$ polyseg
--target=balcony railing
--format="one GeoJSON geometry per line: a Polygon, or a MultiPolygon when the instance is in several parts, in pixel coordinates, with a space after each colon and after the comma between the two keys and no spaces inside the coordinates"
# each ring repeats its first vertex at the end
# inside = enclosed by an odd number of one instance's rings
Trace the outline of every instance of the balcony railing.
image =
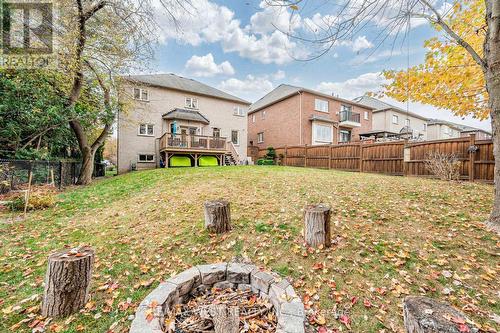
{"type": "Polygon", "coordinates": [[[198,135],[181,134],[165,133],[160,139],[160,149],[174,148],[190,150],[208,150],[227,151],[227,139],[223,137],[204,136],[198,135]]]}
{"type": "Polygon", "coordinates": [[[340,118],[340,122],[347,122],[360,123],[360,114],[349,111],[341,111],[339,114],[340,118]]]}

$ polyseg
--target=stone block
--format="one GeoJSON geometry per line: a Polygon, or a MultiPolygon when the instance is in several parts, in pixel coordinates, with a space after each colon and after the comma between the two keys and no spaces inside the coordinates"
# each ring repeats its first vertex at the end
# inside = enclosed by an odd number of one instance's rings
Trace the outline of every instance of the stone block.
{"type": "Polygon", "coordinates": [[[280,313],[279,311],[280,315],[288,316],[292,316],[299,317],[303,319],[305,317],[305,313],[304,306],[302,302],[300,302],[300,299],[294,299],[294,300],[290,302],[286,302],[281,304],[280,313]]]}
{"type": "Polygon", "coordinates": [[[213,288],[221,289],[223,290],[231,288],[231,289],[234,288],[234,284],[230,282],[226,281],[220,281],[222,282],[218,282],[213,285],[213,288]]]}
{"type": "Polygon", "coordinates": [[[162,332],[163,313],[161,309],[161,306],[157,306],[156,309],[142,307],[137,310],[135,317],[132,323],[130,328],[129,333],[161,333],[162,332]],[[153,319],[149,321],[146,318],[150,310],[152,310],[154,315],[153,319]]]}
{"type": "Polygon", "coordinates": [[[227,263],[218,263],[220,264],[199,265],[197,267],[200,272],[201,276],[201,282],[205,285],[210,286],[218,282],[226,280],[226,273],[227,263]]]}
{"type": "Polygon", "coordinates": [[[151,293],[147,295],[145,299],[139,304],[139,308],[149,308],[153,301],[155,301],[164,309],[170,309],[172,304],[176,302],[178,298],[177,286],[171,283],[167,282],[161,282],[151,293]]]}
{"type": "Polygon", "coordinates": [[[266,272],[260,271],[253,271],[251,275],[251,282],[252,288],[254,288],[265,293],[268,293],[269,291],[270,284],[274,281],[275,277],[270,274],[266,272]]]}
{"type": "Polygon", "coordinates": [[[239,290],[244,291],[251,290],[252,288],[250,284],[239,284],[237,288],[239,290]]]}
{"type": "Polygon", "coordinates": [[[246,284],[250,284],[250,275],[252,271],[257,270],[257,267],[247,264],[233,263],[229,263],[227,267],[227,281],[234,283],[240,284],[241,283],[246,284]]]}
{"type": "Polygon", "coordinates": [[[278,317],[278,319],[277,332],[292,333],[303,333],[305,332],[304,323],[304,318],[306,317],[300,317],[292,315],[282,314],[278,317]]]}
{"type": "Polygon", "coordinates": [[[177,286],[177,290],[180,297],[187,294],[194,288],[198,287],[201,283],[201,278],[200,271],[195,267],[191,268],[175,276],[170,278],[167,282],[171,283],[177,286]]]}
{"type": "Polygon", "coordinates": [[[300,302],[300,300],[293,288],[287,280],[284,279],[278,282],[275,282],[270,285],[269,292],[270,301],[279,313],[281,306],[282,303],[295,301],[296,302],[300,302]]]}

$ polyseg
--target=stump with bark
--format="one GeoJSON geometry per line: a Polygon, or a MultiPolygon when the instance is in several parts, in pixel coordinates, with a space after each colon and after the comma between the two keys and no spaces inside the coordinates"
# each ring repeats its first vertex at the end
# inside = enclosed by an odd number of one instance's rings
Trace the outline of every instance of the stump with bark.
{"type": "Polygon", "coordinates": [[[82,247],[62,251],[51,254],[48,259],[48,267],[45,279],[45,287],[42,305],[42,315],[48,317],[62,317],[67,316],[78,311],[85,306],[88,300],[91,279],[94,260],[94,251],[89,247],[82,247]]]}
{"type": "Polygon", "coordinates": [[[306,207],[304,213],[304,237],[306,244],[312,247],[321,247],[319,246],[329,247],[331,244],[330,219],[330,215],[331,211],[329,207],[320,204],[318,205],[311,205],[306,207]]]}
{"type": "Polygon", "coordinates": [[[447,304],[439,302],[431,298],[419,296],[410,296],[405,298],[403,303],[404,319],[404,325],[407,333],[454,333],[469,332],[471,333],[479,331],[476,328],[469,324],[467,319],[464,314],[447,304]]]}
{"type": "Polygon", "coordinates": [[[205,228],[212,232],[219,234],[227,232],[231,230],[231,224],[230,207],[229,202],[222,200],[218,200],[214,201],[209,201],[204,204],[205,228]]]}
{"type": "Polygon", "coordinates": [[[239,324],[240,320],[239,315],[239,308],[234,306],[229,308],[224,304],[212,304],[209,308],[209,312],[211,317],[214,324],[215,333],[239,333],[239,324]]]}

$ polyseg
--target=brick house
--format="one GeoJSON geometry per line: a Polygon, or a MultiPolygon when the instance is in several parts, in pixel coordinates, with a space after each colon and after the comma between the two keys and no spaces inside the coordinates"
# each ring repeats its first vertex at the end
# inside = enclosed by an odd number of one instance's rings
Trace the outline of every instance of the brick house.
{"type": "Polygon", "coordinates": [[[218,165],[244,163],[247,158],[247,113],[249,102],[194,80],[171,74],[153,74],[151,75],[137,75],[125,77],[124,96],[128,97],[129,110],[119,113],[117,126],[118,156],[118,172],[123,173],[131,170],[175,166],[201,166],[204,162],[218,165]]]}
{"type": "Polygon", "coordinates": [[[297,145],[310,145],[335,144],[342,142],[358,141],[360,133],[370,131],[372,126],[372,108],[361,104],[305,88],[282,84],[250,106],[248,114],[248,140],[249,146],[261,148],[297,145]]]}

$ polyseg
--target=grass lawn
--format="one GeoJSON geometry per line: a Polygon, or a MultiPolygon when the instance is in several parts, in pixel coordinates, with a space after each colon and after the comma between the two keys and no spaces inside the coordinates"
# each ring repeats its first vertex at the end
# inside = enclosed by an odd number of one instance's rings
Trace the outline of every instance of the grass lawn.
{"type": "Polygon", "coordinates": [[[500,313],[498,256],[500,239],[482,226],[492,205],[493,186],[477,184],[455,184],[432,180],[285,167],[226,167],[218,168],[157,169],[104,179],[84,188],[71,189],[59,195],[59,203],[55,208],[29,214],[27,221],[21,221],[9,212],[0,216],[0,332],[29,332],[39,318],[41,297],[48,253],[66,246],[91,245],[97,251],[90,301],[81,313],[62,320],[53,320],[45,326],[51,332],[127,332],[136,306],[159,282],[193,265],[228,260],[239,254],[248,256],[255,264],[278,272],[291,280],[309,309],[310,321],[334,329],[350,330],[336,318],[345,315],[353,332],[403,332],[401,300],[408,294],[423,294],[450,302],[467,313],[476,323],[486,329],[499,330],[500,326],[490,317],[500,313]],[[308,204],[321,202],[332,206],[332,235],[335,245],[329,249],[314,251],[302,246],[302,208],[308,204]],[[224,198],[231,202],[234,229],[227,235],[215,237],[203,230],[203,201],[224,198]]]}

